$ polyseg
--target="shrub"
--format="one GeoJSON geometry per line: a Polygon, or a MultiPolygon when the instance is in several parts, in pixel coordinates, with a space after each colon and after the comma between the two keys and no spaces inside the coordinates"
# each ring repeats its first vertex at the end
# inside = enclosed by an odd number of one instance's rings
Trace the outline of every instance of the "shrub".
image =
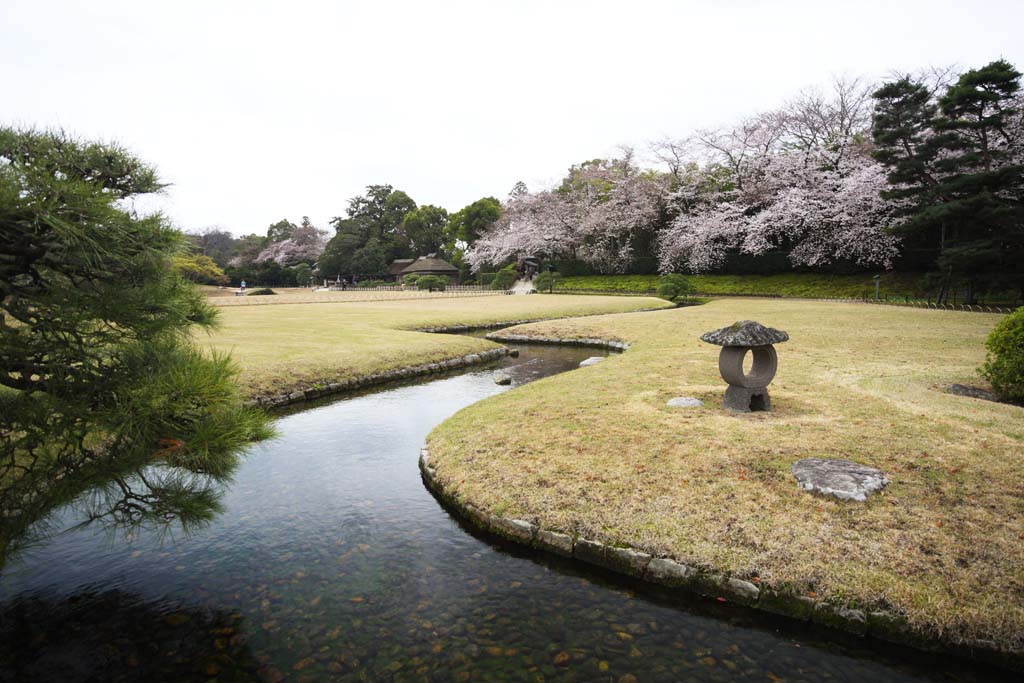
{"type": "Polygon", "coordinates": [[[269,288],[262,288],[249,291],[247,295],[250,296],[273,295],[278,294],[269,288]]]}
{"type": "Polygon", "coordinates": [[[374,280],[363,280],[359,281],[357,286],[361,288],[374,288],[392,284],[386,281],[373,279],[374,280]]]}
{"type": "Polygon", "coordinates": [[[222,269],[208,256],[199,254],[177,254],[171,260],[171,269],[190,281],[202,284],[219,285],[226,285],[229,281],[222,269]]]}
{"type": "Polygon", "coordinates": [[[692,282],[685,276],[678,274],[668,274],[660,277],[658,281],[657,290],[658,295],[671,301],[674,301],[679,298],[689,296],[695,292],[695,288],[692,282]]]}
{"type": "Polygon", "coordinates": [[[414,273],[410,273],[405,275],[402,281],[405,286],[411,287],[415,287],[420,276],[414,273]]]}
{"type": "Polygon", "coordinates": [[[436,291],[434,290],[444,291],[445,287],[445,283],[438,276],[426,275],[417,279],[417,288],[421,290],[436,291]]]}
{"type": "Polygon", "coordinates": [[[498,290],[508,290],[513,286],[518,276],[516,269],[514,265],[508,265],[497,272],[494,277],[491,283],[491,289],[498,290]]]}
{"type": "Polygon", "coordinates": [[[991,383],[994,391],[1001,399],[1011,401],[1024,401],[1024,307],[1021,307],[998,324],[991,332],[986,342],[988,353],[986,361],[979,371],[991,383]]]}
{"type": "Polygon", "coordinates": [[[312,269],[310,265],[305,263],[301,263],[292,268],[296,284],[299,286],[304,287],[309,285],[312,275],[312,269]]]}
{"type": "Polygon", "coordinates": [[[546,291],[551,292],[561,278],[561,275],[557,272],[545,271],[538,274],[534,280],[534,286],[539,291],[546,291]]]}

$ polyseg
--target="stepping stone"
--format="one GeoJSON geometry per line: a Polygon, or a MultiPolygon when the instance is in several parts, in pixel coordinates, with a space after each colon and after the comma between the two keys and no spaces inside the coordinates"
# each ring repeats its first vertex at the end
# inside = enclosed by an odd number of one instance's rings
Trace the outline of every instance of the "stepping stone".
{"type": "Polygon", "coordinates": [[[670,407],[688,408],[695,407],[702,407],[704,403],[700,400],[692,397],[676,397],[669,400],[666,405],[670,407]]]}
{"type": "Polygon", "coordinates": [[[494,377],[494,382],[498,385],[509,385],[513,382],[511,376],[505,374],[501,374],[494,377]]]}
{"type": "Polygon", "coordinates": [[[868,495],[885,487],[890,482],[881,470],[845,460],[812,458],[807,458],[795,462],[790,468],[797,480],[798,486],[803,490],[837,498],[841,500],[865,501],[868,495]]]}
{"type": "Polygon", "coordinates": [[[579,367],[582,367],[594,365],[604,360],[604,357],[590,357],[579,363],[579,367]]]}

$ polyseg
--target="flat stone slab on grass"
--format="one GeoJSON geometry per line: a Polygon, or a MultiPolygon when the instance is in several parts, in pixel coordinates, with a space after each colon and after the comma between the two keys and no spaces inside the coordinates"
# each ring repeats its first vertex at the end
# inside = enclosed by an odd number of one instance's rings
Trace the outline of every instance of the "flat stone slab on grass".
{"type": "Polygon", "coordinates": [[[994,392],[978,387],[969,386],[961,384],[951,384],[946,389],[946,393],[955,395],[996,402],[1000,402],[999,398],[994,392]]]}
{"type": "Polygon", "coordinates": [[[700,400],[692,397],[676,397],[669,400],[666,405],[670,407],[688,408],[695,407],[702,407],[704,403],[700,400]]]}
{"type": "Polygon", "coordinates": [[[591,357],[584,360],[579,363],[579,367],[584,367],[594,365],[604,360],[604,357],[591,357]]]}
{"type": "Polygon", "coordinates": [[[845,460],[813,458],[806,458],[793,463],[791,470],[802,490],[835,497],[841,500],[864,501],[870,493],[880,490],[889,483],[883,472],[877,469],[845,460]]]}

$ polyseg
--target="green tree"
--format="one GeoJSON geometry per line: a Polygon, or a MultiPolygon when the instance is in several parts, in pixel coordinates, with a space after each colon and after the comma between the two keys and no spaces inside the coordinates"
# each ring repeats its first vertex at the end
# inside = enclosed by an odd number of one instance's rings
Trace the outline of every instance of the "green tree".
{"type": "Polygon", "coordinates": [[[513,286],[517,279],[518,275],[515,266],[511,264],[497,271],[491,283],[491,289],[498,290],[508,290],[513,286]]]}
{"type": "Polygon", "coordinates": [[[444,291],[447,282],[442,282],[441,278],[431,275],[426,275],[418,278],[416,282],[416,285],[419,290],[426,290],[432,292],[436,290],[439,291],[444,291]]]}
{"type": "Polygon", "coordinates": [[[268,245],[268,241],[266,237],[253,233],[239,238],[234,244],[231,257],[226,265],[238,266],[251,264],[266,247],[268,245]]]}
{"type": "Polygon", "coordinates": [[[449,237],[453,244],[456,239],[470,246],[501,217],[501,203],[493,197],[484,197],[468,205],[459,211],[452,215],[448,229],[449,237]]]}
{"type": "Polygon", "coordinates": [[[229,231],[214,228],[207,228],[199,232],[186,234],[194,244],[201,255],[208,256],[221,268],[227,267],[229,261],[234,255],[235,248],[238,241],[229,231]]]}
{"type": "Polygon", "coordinates": [[[431,205],[424,205],[406,213],[398,229],[401,241],[411,256],[423,256],[440,251],[445,243],[445,232],[448,225],[448,212],[443,208],[431,205]]]}
{"type": "Polygon", "coordinates": [[[295,283],[299,286],[304,287],[309,285],[312,274],[312,269],[310,265],[305,263],[300,263],[292,268],[295,279],[295,283]]]}
{"type": "Polygon", "coordinates": [[[297,226],[286,219],[282,219],[268,227],[267,234],[267,240],[270,244],[281,242],[291,237],[297,228],[297,226]]]}
{"type": "Polygon", "coordinates": [[[539,291],[545,291],[552,292],[557,283],[561,279],[561,275],[556,271],[547,270],[540,273],[534,278],[534,287],[539,291]]]}
{"type": "Polygon", "coordinates": [[[178,254],[172,258],[171,263],[172,269],[181,276],[189,281],[202,284],[219,285],[227,284],[228,279],[223,270],[208,256],[201,254],[178,254]]]}
{"type": "Polygon", "coordinates": [[[985,364],[981,367],[981,374],[990,381],[995,392],[1002,400],[1017,401],[1024,401],[1024,306],[999,322],[990,334],[986,342],[988,352],[985,364]]]}
{"type": "Polygon", "coordinates": [[[356,250],[351,259],[351,268],[353,273],[361,278],[380,278],[387,274],[387,266],[385,252],[378,239],[372,237],[364,246],[356,250]]]}
{"type": "Polygon", "coordinates": [[[926,86],[904,77],[875,91],[876,111],[873,123],[873,135],[876,146],[875,157],[887,167],[891,188],[884,196],[906,202],[905,219],[898,229],[911,237],[927,236],[938,242],[937,264],[946,274],[947,283],[955,275],[966,281],[968,303],[974,300],[979,285],[1007,279],[1024,289],[1024,167],[1006,153],[1015,141],[1010,127],[1020,124],[1015,103],[1022,74],[1001,59],[978,69],[965,72],[935,103],[926,86]]]}
{"type": "Polygon", "coordinates": [[[402,190],[394,190],[386,198],[382,215],[380,221],[380,236],[384,241],[397,240],[400,235],[399,227],[407,214],[417,209],[417,203],[402,190]]]}
{"type": "MultiPolygon", "coordinates": [[[[393,187],[387,183],[383,185],[370,185],[366,187],[366,193],[352,198],[348,201],[347,214],[348,218],[365,218],[379,226],[383,220],[387,198],[393,191],[393,187]]],[[[334,220],[343,220],[337,218],[334,220]]]]}
{"type": "MultiPolygon", "coordinates": [[[[335,227],[337,241],[332,240],[328,262],[330,266],[350,266],[356,251],[366,246],[370,239],[375,239],[383,252],[385,261],[389,262],[395,259],[409,256],[409,250],[399,238],[399,226],[407,213],[416,209],[416,204],[407,194],[388,185],[371,185],[366,187],[366,193],[349,200],[346,217],[335,217],[330,223],[335,227]]],[[[349,272],[353,269],[348,267],[338,272],[349,272]]]]}
{"type": "Polygon", "coordinates": [[[687,297],[693,294],[696,290],[691,280],[685,276],[680,274],[667,274],[660,277],[658,281],[657,290],[658,295],[671,301],[675,301],[682,297],[687,297]]]}
{"type": "Polygon", "coordinates": [[[140,215],[129,208],[133,199],[162,189],[154,169],[116,145],[80,143],[66,135],[0,128],[0,355],[4,359],[0,383],[0,559],[56,508],[89,489],[111,486],[124,493],[108,512],[129,521],[201,523],[217,511],[208,478],[228,476],[237,463],[237,451],[250,439],[268,434],[265,415],[242,406],[234,379],[235,368],[227,357],[203,354],[191,345],[192,333],[215,325],[216,311],[199,292],[169,267],[186,241],[160,214],[140,215]],[[148,485],[143,492],[129,485],[128,476],[146,466],[148,485]]]}
{"type": "Polygon", "coordinates": [[[420,276],[414,273],[410,273],[405,275],[402,279],[402,281],[405,286],[412,287],[416,286],[417,281],[420,276]]]}

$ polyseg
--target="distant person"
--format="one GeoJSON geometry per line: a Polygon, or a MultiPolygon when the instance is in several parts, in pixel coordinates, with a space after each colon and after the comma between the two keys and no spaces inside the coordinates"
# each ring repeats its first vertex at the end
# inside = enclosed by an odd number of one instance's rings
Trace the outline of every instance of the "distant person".
{"type": "Polygon", "coordinates": [[[244,280],[242,280],[240,286],[241,291],[243,291],[243,293],[246,289],[246,281],[244,280]]]}

